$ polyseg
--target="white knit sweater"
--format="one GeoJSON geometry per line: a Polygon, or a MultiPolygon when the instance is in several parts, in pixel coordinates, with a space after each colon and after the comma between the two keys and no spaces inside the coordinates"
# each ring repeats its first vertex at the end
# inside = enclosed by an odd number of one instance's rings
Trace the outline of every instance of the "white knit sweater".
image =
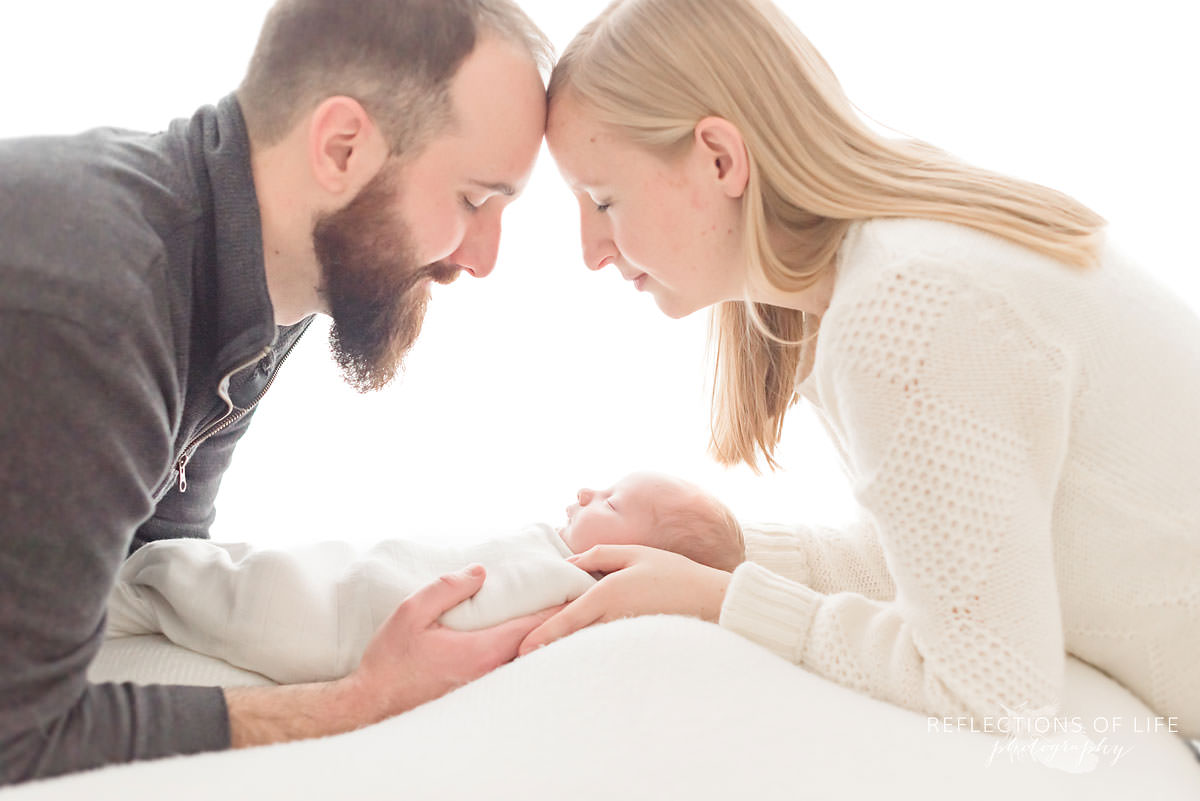
{"type": "Polygon", "coordinates": [[[1098,268],[1074,269],[992,235],[950,224],[910,219],[855,223],[840,252],[835,291],[820,330],[813,371],[799,389],[821,416],[843,459],[863,514],[861,524],[840,532],[801,526],[747,526],[747,562],[735,570],[719,622],[813,672],[886,701],[936,716],[1003,717],[1010,711],[1054,713],[1060,698],[1066,652],[1090,663],[1124,684],[1160,715],[1177,717],[1181,733],[1200,738],[1200,325],[1196,314],[1107,246],[1098,268]]]}

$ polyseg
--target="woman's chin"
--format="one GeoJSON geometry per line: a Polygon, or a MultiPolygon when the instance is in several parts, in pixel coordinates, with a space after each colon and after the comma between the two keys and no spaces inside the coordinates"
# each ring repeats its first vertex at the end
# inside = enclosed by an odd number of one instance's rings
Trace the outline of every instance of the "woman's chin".
{"type": "Polygon", "coordinates": [[[693,305],[682,304],[670,298],[661,298],[656,296],[655,301],[661,312],[670,318],[675,319],[681,319],[691,315],[701,308],[693,305]]]}

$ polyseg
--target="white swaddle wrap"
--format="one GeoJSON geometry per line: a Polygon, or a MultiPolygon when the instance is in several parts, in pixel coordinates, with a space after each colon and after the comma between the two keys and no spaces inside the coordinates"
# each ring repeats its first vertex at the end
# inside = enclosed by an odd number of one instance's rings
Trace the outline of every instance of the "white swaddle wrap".
{"type": "Polygon", "coordinates": [[[145,545],[124,563],[108,603],[108,637],[161,633],[178,644],[287,684],[336,679],[353,671],[374,632],[409,594],[442,575],[478,562],[487,568],[487,577],[478,594],[443,614],[440,623],[460,631],[484,628],[575,599],[596,582],[589,574],[564,560],[572,553],[550,526],[535,523],[517,534],[463,547],[444,547],[400,540],[385,540],[365,550],[343,542],[326,542],[285,550],[256,550],[245,544],[221,544],[203,540],[168,540],[145,545]]]}

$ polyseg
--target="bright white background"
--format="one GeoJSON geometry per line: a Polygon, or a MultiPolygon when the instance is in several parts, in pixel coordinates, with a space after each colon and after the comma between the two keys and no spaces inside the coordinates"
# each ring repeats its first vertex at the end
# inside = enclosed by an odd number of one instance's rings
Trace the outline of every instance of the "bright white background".
{"type": "MultiPolygon", "coordinates": [[[[436,288],[424,332],[401,381],[381,394],[361,398],[342,385],[326,351],[323,321],[312,329],[265,401],[225,480],[214,538],[274,544],[333,537],[366,541],[385,536],[474,539],[534,520],[558,521],[577,486],[606,484],[633,468],[668,470],[709,486],[744,518],[839,523],[855,514],[847,484],[823,435],[803,407],[792,411],[781,456],[787,470],[767,477],[718,468],[706,458],[705,313],[674,322],[612,274],[591,274],[580,264],[576,207],[545,152],[525,196],[508,211],[498,270],[488,279],[436,288]]],[[[1133,4],[1076,0],[1009,0],[1003,4],[954,0],[839,0],[781,3],[830,62],[855,103],[876,120],[981,164],[1054,186],[1083,200],[1111,220],[1114,235],[1152,272],[1200,310],[1200,261],[1196,246],[1200,168],[1195,97],[1200,68],[1187,1],[1147,0],[1133,4]]],[[[103,3],[41,0],[7,7],[0,22],[0,136],[67,133],[102,124],[156,130],[231,91],[240,80],[269,0],[107,0],[103,3]]],[[[524,5],[561,49],[580,26],[606,5],[602,0],[525,0],[524,5]]]]}

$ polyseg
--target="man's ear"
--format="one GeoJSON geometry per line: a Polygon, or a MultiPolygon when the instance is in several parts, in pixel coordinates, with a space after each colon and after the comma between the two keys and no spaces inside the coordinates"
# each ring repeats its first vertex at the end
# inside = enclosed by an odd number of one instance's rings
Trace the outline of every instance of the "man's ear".
{"type": "Polygon", "coordinates": [[[734,124],[720,117],[706,117],[696,124],[694,132],[696,150],[699,158],[704,159],[706,176],[719,184],[723,192],[730,198],[739,198],[744,195],[749,179],[749,155],[740,131],[734,124]]]}
{"type": "Polygon", "coordinates": [[[360,103],[351,97],[336,96],[324,99],[309,117],[308,157],[314,180],[328,192],[335,195],[353,195],[375,176],[388,157],[389,149],[381,133],[360,103]]]}

